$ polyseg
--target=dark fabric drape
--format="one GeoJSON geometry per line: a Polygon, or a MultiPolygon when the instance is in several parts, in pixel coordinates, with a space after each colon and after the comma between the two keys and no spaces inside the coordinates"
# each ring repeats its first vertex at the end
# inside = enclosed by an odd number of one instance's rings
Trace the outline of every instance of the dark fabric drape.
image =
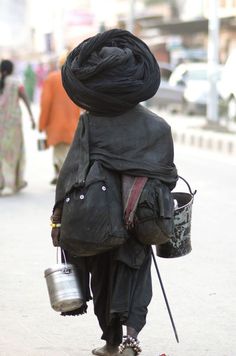
{"type": "Polygon", "coordinates": [[[79,161],[80,149],[81,145],[89,145],[89,156],[91,161],[96,160],[100,161],[105,167],[123,174],[134,176],[146,176],[150,178],[157,178],[171,189],[173,189],[177,180],[177,171],[173,161],[174,158],[173,145],[170,126],[161,118],[142,106],[138,104],[135,108],[122,115],[115,117],[99,117],[89,114],[82,116],[71,147],[60,173],[56,190],[56,203],[63,200],[66,194],[78,180],[78,173],[80,173],[79,161]]]}
{"type": "Polygon", "coordinates": [[[141,331],[146,323],[147,309],[152,297],[151,264],[151,247],[142,245],[134,239],[130,239],[128,242],[117,249],[98,255],[90,257],[74,257],[67,252],[67,260],[75,265],[80,279],[85,297],[85,302],[82,313],[80,308],[72,312],[66,312],[62,315],[78,315],[83,314],[87,307],[86,303],[90,298],[90,287],[93,296],[94,310],[103,333],[101,338],[113,345],[119,345],[122,340],[122,325],[126,325],[134,328],[137,332],[141,331]],[[89,283],[88,274],[91,274],[89,283]]]}
{"type": "Polygon", "coordinates": [[[160,74],[159,67],[156,60],[147,45],[141,40],[128,31],[115,29],[98,34],[84,41],[73,50],[69,55],[62,69],[62,79],[64,88],[71,99],[79,106],[97,115],[106,115],[113,116],[118,115],[132,108],[140,102],[144,101],[150,98],[155,94],[159,87],[160,81],[160,74]]]}

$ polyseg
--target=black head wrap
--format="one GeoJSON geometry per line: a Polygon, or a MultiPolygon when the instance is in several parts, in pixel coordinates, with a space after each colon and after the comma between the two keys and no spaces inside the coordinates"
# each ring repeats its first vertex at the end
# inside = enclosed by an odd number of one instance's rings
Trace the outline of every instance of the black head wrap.
{"type": "Polygon", "coordinates": [[[62,77],[63,85],[67,93],[74,103],[88,111],[97,115],[119,115],[129,110],[139,103],[150,98],[155,94],[159,87],[160,81],[160,72],[159,67],[155,58],[146,44],[141,40],[129,32],[124,30],[114,29],[99,34],[84,41],[80,44],[69,54],[65,63],[62,69],[62,77]]]}

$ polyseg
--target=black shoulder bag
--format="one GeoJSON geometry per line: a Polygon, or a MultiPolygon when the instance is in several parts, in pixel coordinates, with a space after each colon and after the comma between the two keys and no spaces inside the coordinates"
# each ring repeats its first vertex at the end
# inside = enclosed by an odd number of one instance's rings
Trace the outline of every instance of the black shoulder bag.
{"type": "Polygon", "coordinates": [[[102,253],[119,246],[127,240],[129,236],[124,224],[121,188],[121,180],[118,173],[104,168],[100,161],[89,162],[89,156],[88,127],[88,117],[84,117],[84,130],[87,130],[86,134],[81,134],[79,165],[77,182],[66,196],[64,201],[61,222],[60,245],[63,249],[68,251],[75,256],[90,256],[102,253]]]}

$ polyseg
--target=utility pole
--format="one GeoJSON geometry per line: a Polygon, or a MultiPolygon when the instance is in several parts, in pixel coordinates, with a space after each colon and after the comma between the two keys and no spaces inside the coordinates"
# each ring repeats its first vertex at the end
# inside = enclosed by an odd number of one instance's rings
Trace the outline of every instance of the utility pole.
{"type": "Polygon", "coordinates": [[[208,78],[210,86],[208,101],[207,106],[207,119],[209,123],[214,125],[219,123],[218,100],[218,94],[217,85],[218,73],[219,51],[219,28],[218,5],[218,0],[208,0],[209,6],[209,13],[208,36],[208,78]]]}
{"type": "Polygon", "coordinates": [[[136,0],[129,0],[129,11],[127,25],[127,30],[133,33],[134,29],[135,21],[135,4],[136,0]]]}

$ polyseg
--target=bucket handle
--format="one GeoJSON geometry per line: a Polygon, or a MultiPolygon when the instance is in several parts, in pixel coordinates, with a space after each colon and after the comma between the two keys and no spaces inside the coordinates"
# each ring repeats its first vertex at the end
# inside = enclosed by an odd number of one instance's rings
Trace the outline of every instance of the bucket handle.
{"type": "MultiPolygon", "coordinates": [[[[65,267],[68,268],[67,260],[66,257],[65,253],[63,249],[61,249],[61,253],[62,253],[64,259],[65,267]]],[[[61,247],[57,247],[56,256],[56,261],[58,265],[59,261],[59,256],[58,258],[59,252],[58,252],[60,248],[61,247]]]]}
{"type": "Polygon", "coordinates": [[[190,193],[193,197],[197,192],[197,190],[192,191],[192,190],[189,184],[183,177],[178,175],[178,178],[182,179],[186,184],[188,187],[190,193]]]}
{"type": "MultiPolygon", "coordinates": [[[[61,253],[63,256],[65,267],[63,268],[63,272],[66,274],[70,274],[72,272],[71,265],[69,268],[67,261],[65,253],[63,249],[61,247],[61,253]]],[[[57,265],[58,263],[59,258],[58,257],[58,253],[59,247],[57,247],[56,257],[57,261],[57,265]]]]}

